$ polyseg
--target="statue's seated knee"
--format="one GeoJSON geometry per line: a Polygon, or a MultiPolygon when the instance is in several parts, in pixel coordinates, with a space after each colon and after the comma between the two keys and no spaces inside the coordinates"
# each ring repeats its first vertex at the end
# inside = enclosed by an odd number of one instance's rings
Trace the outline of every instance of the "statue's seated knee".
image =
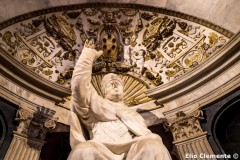
{"type": "Polygon", "coordinates": [[[151,138],[147,138],[145,139],[140,140],[136,143],[138,150],[143,150],[152,152],[156,149],[157,152],[162,145],[163,145],[162,141],[157,139],[151,138]]]}
{"type": "Polygon", "coordinates": [[[70,156],[70,160],[71,158],[76,159],[73,157],[79,157],[89,155],[95,155],[100,154],[99,150],[97,149],[97,145],[93,142],[86,141],[86,142],[79,143],[71,152],[69,158],[70,156]]]}

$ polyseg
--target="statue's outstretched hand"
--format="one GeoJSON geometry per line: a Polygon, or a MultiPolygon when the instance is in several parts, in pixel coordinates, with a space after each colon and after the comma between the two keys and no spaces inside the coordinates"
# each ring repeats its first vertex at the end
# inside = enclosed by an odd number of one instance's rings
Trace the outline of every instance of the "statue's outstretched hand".
{"type": "MultiPolygon", "coordinates": [[[[95,49],[95,44],[93,40],[89,40],[87,39],[84,44],[84,48],[88,48],[95,49]]],[[[97,52],[96,57],[97,58],[99,58],[103,53],[103,51],[101,50],[97,52]]]]}

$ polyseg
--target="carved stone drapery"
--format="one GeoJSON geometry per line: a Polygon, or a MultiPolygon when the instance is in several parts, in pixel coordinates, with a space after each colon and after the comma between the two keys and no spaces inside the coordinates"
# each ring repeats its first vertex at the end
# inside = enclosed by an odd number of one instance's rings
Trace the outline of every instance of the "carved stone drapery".
{"type": "Polygon", "coordinates": [[[14,131],[13,135],[13,139],[7,152],[4,158],[4,160],[12,160],[25,159],[38,160],[39,158],[40,153],[41,149],[45,142],[44,139],[46,134],[48,130],[56,128],[55,127],[57,118],[52,116],[55,114],[55,111],[48,109],[44,107],[37,107],[37,110],[27,109],[20,107],[20,108],[17,112],[15,120],[19,121],[19,126],[18,126],[16,131],[14,131]]]}
{"type": "MultiPolygon", "coordinates": [[[[186,114],[182,111],[177,112],[176,115],[176,119],[173,120],[166,124],[168,130],[172,131],[174,141],[173,142],[176,146],[181,159],[201,158],[201,154],[213,155],[214,154],[209,143],[207,139],[207,132],[204,132],[201,127],[200,124],[199,120],[203,119],[203,112],[199,109],[198,109],[193,112],[189,114],[186,114]]],[[[216,158],[212,158],[210,159],[214,159],[216,158]]]]}

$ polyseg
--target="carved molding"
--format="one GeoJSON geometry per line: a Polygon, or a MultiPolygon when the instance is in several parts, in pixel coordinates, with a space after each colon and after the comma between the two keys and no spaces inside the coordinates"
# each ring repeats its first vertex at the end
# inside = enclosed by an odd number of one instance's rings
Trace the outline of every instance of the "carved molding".
{"type": "Polygon", "coordinates": [[[0,74],[0,83],[1,81],[0,88],[0,96],[5,99],[13,103],[18,106],[26,106],[29,108],[37,108],[37,106],[41,106],[44,105],[49,107],[50,108],[55,107],[54,102],[50,101],[47,99],[45,99],[36,94],[32,93],[24,88],[23,86],[16,85],[16,84],[12,82],[12,80],[5,77],[4,75],[0,74]],[[35,101],[31,100],[34,99],[35,101]]]}
{"type": "Polygon", "coordinates": [[[70,89],[57,84],[47,80],[39,75],[30,70],[16,60],[10,55],[4,51],[3,51],[0,46],[0,53],[1,51],[0,58],[2,59],[1,66],[0,70],[3,75],[29,90],[30,91],[39,94],[39,95],[47,98],[54,101],[59,101],[65,96],[70,95],[70,89]],[[18,72],[13,72],[13,71],[17,71],[18,72]]]}
{"type": "MultiPolygon", "coordinates": [[[[12,18],[4,22],[0,23],[0,30],[16,23],[25,20],[38,16],[39,16],[51,13],[64,11],[81,9],[88,8],[110,7],[115,8],[125,8],[140,9],[148,11],[155,12],[177,17],[184,19],[203,25],[216,31],[228,37],[229,38],[233,36],[233,33],[221,27],[211,23],[207,21],[193,16],[178,12],[170,10],[164,8],[160,8],[138,4],[133,4],[129,3],[125,4],[113,3],[87,3],[85,4],[78,4],[70,5],[66,6],[54,7],[47,9],[43,9],[38,11],[30,12],[32,13],[27,13],[17,17],[12,18]]],[[[75,15],[78,14],[77,12],[75,15]]]]}
{"type": "MultiPolygon", "coordinates": [[[[175,108],[164,112],[163,113],[168,120],[172,120],[172,119],[176,118],[176,113],[180,110],[185,112],[186,113],[190,113],[196,109],[197,108],[201,108],[223,97],[227,94],[232,92],[240,88],[240,74],[236,75],[238,76],[235,76],[221,86],[218,87],[213,90],[202,96],[199,96],[195,99],[194,100],[192,99],[188,101],[184,104],[181,104],[175,108]]],[[[201,91],[201,88],[200,88],[195,92],[201,91]]],[[[240,69],[236,69],[237,71],[240,69]]],[[[180,100],[178,101],[181,101],[181,97],[180,100]]],[[[214,80],[213,83],[215,83],[214,80]]],[[[218,83],[217,80],[216,83],[218,83]]],[[[209,88],[210,90],[210,87],[209,88]]]]}
{"type": "MultiPolygon", "coordinates": [[[[199,121],[203,119],[203,112],[199,109],[187,114],[182,111],[178,111],[176,114],[176,118],[172,120],[168,120],[168,123],[164,123],[167,128],[168,131],[169,129],[172,133],[174,141],[173,142],[176,146],[181,159],[184,160],[190,158],[197,158],[197,159],[201,158],[201,154],[203,154],[214,155],[213,151],[207,139],[207,132],[202,130],[201,126],[199,121]],[[198,157],[189,157],[189,155],[195,155],[198,157]]],[[[214,157],[210,159],[217,160],[214,157]]]]}

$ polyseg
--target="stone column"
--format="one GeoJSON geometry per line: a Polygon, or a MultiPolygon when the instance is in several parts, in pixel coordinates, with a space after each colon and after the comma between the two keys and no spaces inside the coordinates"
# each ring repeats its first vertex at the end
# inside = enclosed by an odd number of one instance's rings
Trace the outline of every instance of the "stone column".
{"type": "Polygon", "coordinates": [[[217,159],[209,156],[214,155],[214,154],[209,143],[207,139],[207,132],[204,132],[201,127],[199,121],[201,119],[203,119],[202,115],[202,111],[198,109],[192,113],[188,114],[189,115],[186,114],[182,111],[177,112],[176,115],[177,118],[171,121],[167,124],[168,128],[172,132],[174,140],[174,142],[173,142],[176,146],[179,153],[179,155],[182,160],[191,159],[200,159],[202,160],[207,159],[205,160],[213,159],[217,159]]]}
{"type": "Polygon", "coordinates": [[[40,155],[41,149],[45,142],[44,139],[46,134],[49,129],[54,129],[56,125],[56,122],[57,118],[52,116],[55,114],[55,111],[48,109],[44,107],[37,107],[37,110],[35,111],[31,109],[27,109],[21,108],[17,111],[17,116],[16,120],[19,122],[19,126],[18,126],[16,131],[14,131],[13,135],[13,139],[4,158],[4,160],[38,160],[40,155]]]}

